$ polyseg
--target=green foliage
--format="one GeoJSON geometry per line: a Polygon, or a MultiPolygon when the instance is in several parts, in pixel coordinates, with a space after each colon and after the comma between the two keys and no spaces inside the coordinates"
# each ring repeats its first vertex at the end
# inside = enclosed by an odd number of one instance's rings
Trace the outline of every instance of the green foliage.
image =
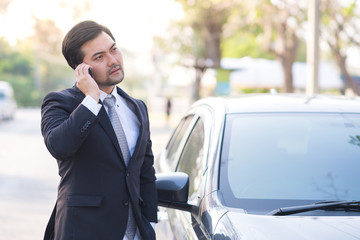
{"type": "Polygon", "coordinates": [[[20,53],[16,52],[14,52],[5,57],[0,60],[0,71],[5,74],[13,74],[13,73],[17,75],[30,75],[32,71],[31,63],[29,59],[23,57],[20,53]]]}
{"type": "Polygon", "coordinates": [[[32,60],[23,55],[7,43],[5,40],[1,39],[0,42],[0,80],[9,82],[14,89],[15,98],[19,106],[33,106],[38,104],[38,99],[34,99],[34,82],[32,73],[33,71],[32,60]]]}
{"type": "Polygon", "coordinates": [[[274,55],[264,50],[264,48],[262,44],[261,39],[260,40],[256,34],[255,36],[252,32],[246,31],[237,32],[237,33],[223,40],[221,45],[222,51],[222,56],[226,58],[241,58],[245,56],[249,56],[255,58],[259,58],[274,59],[274,55]]]}
{"type": "Polygon", "coordinates": [[[44,60],[40,60],[39,64],[38,64],[37,68],[39,68],[38,84],[40,89],[41,94],[44,95],[51,91],[56,91],[65,88],[71,87],[75,82],[73,71],[71,68],[65,65],[61,65],[44,60]]]}
{"type": "Polygon", "coordinates": [[[68,87],[73,85],[73,71],[63,63],[52,61],[51,58],[45,60],[42,52],[35,52],[32,39],[28,39],[21,42],[15,47],[9,45],[4,39],[0,39],[0,80],[9,82],[12,86],[14,90],[15,99],[20,107],[39,107],[43,98],[46,93],[68,87]]]}
{"type": "MultiPolygon", "coordinates": [[[[246,89],[241,89],[241,92],[244,94],[259,93],[269,93],[270,91],[269,89],[265,88],[244,88],[246,89]]],[[[280,92],[280,89],[275,89],[279,92],[280,92]]]]}
{"type": "Polygon", "coordinates": [[[230,73],[231,75],[232,70],[218,68],[217,71],[217,81],[220,82],[229,82],[230,78],[230,73]]]}
{"type": "Polygon", "coordinates": [[[296,61],[301,62],[306,62],[306,53],[307,49],[306,51],[307,46],[305,40],[301,39],[299,39],[299,45],[297,50],[296,61]]]}
{"type": "Polygon", "coordinates": [[[355,0],[348,5],[349,6],[344,6],[341,10],[341,14],[344,16],[349,16],[354,15],[354,13],[356,10],[357,4],[357,0],[355,0]]]}
{"type": "Polygon", "coordinates": [[[185,45],[191,44],[190,47],[185,48],[190,50],[190,54],[195,59],[211,59],[215,67],[219,66],[221,57],[220,43],[221,41],[222,29],[227,22],[234,8],[238,6],[235,0],[193,0],[189,1],[185,0],[175,0],[182,4],[186,16],[180,26],[185,27],[182,29],[191,28],[190,34],[186,34],[188,40],[184,39],[182,35],[181,39],[186,41],[180,41],[180,44],[185,45]]]}
{"type": "Polygon", "coordinates": [[[31,107],[40,106],[41,102],[40,94],[36,89],[35,91],[33,79],[34,78],[27,76],[12,74],[6,74],[8,75],[3,75],[1,79],[8,82],[13,86],[15,98],[19,107],[31,107]]]}

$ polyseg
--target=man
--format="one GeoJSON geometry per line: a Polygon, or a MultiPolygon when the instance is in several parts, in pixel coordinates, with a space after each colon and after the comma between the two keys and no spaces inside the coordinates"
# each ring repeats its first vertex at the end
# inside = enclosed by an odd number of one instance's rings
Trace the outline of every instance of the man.
{"type": "Polygon", "coordinates": [[[44,98],[41,110],[41,129],[45,143],[49,151],[57,160],[61,178],[58,190],[57,203],[46,230],[45,239],[66,240],[72,239],[90,240],[155,239],[154,227],[157,220],[157,198],[155,186],[155,171],[153,167],[154,158],[152,153],[147,108],[142,101],[132,98],[117,86],[124,79],[123,60],[122,55],[115,43],[115,39],[109,29],[92,21],[84,21],[76,25],[68,32],[63,41],[62,52],[68,63],[75,71],[76,83],[74,87],[57,92],[50,93],[44,98]],[[114,105],[109,104],[113,100],[114,105]]]}

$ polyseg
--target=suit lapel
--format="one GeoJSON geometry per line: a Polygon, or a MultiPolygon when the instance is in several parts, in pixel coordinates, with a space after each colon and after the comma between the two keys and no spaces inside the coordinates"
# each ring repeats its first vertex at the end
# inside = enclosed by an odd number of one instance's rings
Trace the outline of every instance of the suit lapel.
{"type": "Polygon", "coordinates": [[[124,165],[126,165],[125,164],[121,151],[116,135],[111,123],[111,122],[104,107],[105,106],[102,106],[98,114],[99,122],[101,126],[109,137],[114,145],[117,151],[121,158],[124,165]]]}
{"type": "Polygon", "coordinates": [[[136,159],[136,156],[139,151],[138,150],[139,147],[143,140],[143,135],[144,137],[143,130],[144,126],[143,125],[143,119],[141,113],[139,105],[138,107],[138,102],[136,101],[124,92],[124,91],[117,87],[117,91],[119,95],[123,97],[127,101],[128,105],[130,108],[135,114],[137,118],[138,122],[139,129],[139,133],[136,144],[133,154],[129,163],[129,165],[135,161],[132,159],[136,159]]]}

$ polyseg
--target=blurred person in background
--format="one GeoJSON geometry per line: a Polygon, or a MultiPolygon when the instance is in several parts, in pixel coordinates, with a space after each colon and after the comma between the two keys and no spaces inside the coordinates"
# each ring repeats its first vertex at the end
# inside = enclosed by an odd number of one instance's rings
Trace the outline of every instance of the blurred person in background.
{"type": "Polygon", "coordinates": [[[64,57],[75,72],[76,82],[73,87],[57,92],[51,92],[44,98],[41,109],[41,129],[47,149],[57,161],[61,178],[58,190],[57,202],[46,229],[44,239],[68,240],[73,239],[155,239],[155,224],[157,220],[157,195],[155,185],[155,171],[153,167],[154,160],[150,135],[147,107],[143,101],[132,98],[116,85],[124,80],[123,58],[112,34],[108,28],[92,21],[85,21],[77,24],[68,32],[63,41],[62,49],[64,57]]]}
{"type": "Polygon", "coordinates": [[[169,123],[171,112],[172,102],[171,104],[171,99],[172,98],[168,97],[166,103],[165,111],[166,113],[166,120],[168,126],[169,124],[169,123]]]}

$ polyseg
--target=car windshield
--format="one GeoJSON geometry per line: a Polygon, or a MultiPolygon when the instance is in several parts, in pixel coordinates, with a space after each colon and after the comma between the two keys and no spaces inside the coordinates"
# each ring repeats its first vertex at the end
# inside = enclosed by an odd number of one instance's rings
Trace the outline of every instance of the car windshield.
{"type": "MultiPolygon", "coordinates": [[[[232,114],[227,116],[222,151],[220,187],[223,192],[224,200],[227,205],[239,207],[239,201],[247,199],[265,200],[307,200],[311,201],[324,200],[360,200],[360,189],[359,185],[360,179],[360,114],[278,113],[271,114],[232,114]]],[[[282,207],[281,203],[280,206],[269,206],[269,208],[282,207]]]]}

